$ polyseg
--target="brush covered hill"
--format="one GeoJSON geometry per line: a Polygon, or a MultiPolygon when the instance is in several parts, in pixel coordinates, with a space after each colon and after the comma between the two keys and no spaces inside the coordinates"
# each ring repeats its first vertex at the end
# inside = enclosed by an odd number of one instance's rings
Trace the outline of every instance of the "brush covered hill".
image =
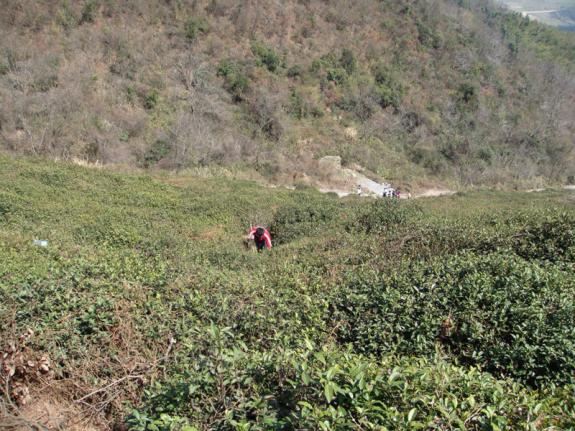
{"type": "Polygon", "coordinates": [[[295,173],[316,174],[316,160],[323,155],[341,155],[345,164],[357,163],[387,179],[408,181],[429,177],[452,180],[465,184],[531,184],[564,180],[573,173],[575,36],[533,22],[481,0],[337,1],[210,0],[136,1],[97,0],[75,1],[3,1],[0,12],[0,146],[12,152],[173,169],[202,165],[247,166],[274,180],[292,181],[295,173]]]}
{"type": "Polygon", "coordinates": [[[0,11],[0,146],[11,152],[172,169],[202,165],[247,166],[274,180],[292,182],[298,173],[317,174],[317,159],[324,155],[341,155],[345,164],[357,163],[386,179],[408,181],[430,177],[453,180],[466,184],[533,184],[548,181],[563,181],[573,173],[575,36],[545,27],[482,1],[416,0],[401,2],[386,0],[289,1],[255,0],[118,1],[112,0],[60,1],[6,0],[0,11]]]}
{"type": "Polygon", "coordinates": [[[127,175],[35,159],[0,158],[0,424],[6,428],[25,429],[190,431],[197,430],[436,430],[571,429],[575,423],[575,279],[575,216],[572,191],[533,193],[473,192],[416,201],[341,199],[312,190],[267,189],[250,182],[165,176],[158,180],[145,175],[127,175]],[[245,249],[241,238],[251,220],[269,225],[276,247],[262,255],[245,249]],[[44,248],[33,239],[49,241],[44,248]]]}

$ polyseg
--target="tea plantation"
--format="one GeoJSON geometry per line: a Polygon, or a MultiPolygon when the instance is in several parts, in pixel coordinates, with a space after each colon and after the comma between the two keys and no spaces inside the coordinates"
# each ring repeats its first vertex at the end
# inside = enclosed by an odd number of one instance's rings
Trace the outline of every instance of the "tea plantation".
{"type": "Polygon", "coordinates": [[[263,188],[254,183],[225,179],[193,179],[174,187],[170,177],[118,173],[32,159],[0,158],[0,333],[1,419],[26,423],[25,409],[46,394],[73,405],[99,429],[171,430],[575,430],[575,196],[570,190],[535,193],[483,191],[466,192],[447,197],[402,201],[338,198],[313,191],[263,188]],[[276,247],[260,255],[244,248],[242,238],[251,222],[269,225],[276,247]],[[48,240],[46,248],[33,244],[34,239],[48,240]]]}

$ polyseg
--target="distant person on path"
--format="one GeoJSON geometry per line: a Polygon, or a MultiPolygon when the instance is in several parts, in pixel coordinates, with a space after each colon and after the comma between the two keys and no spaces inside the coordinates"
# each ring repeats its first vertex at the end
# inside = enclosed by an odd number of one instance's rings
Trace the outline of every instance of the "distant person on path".
{"type": "Polygon", "coordinates": [[[271,236],[268,230],[260,226],[256,226],[251,228],[247,237],[247,240],[254,240],[255,245],[258,252],[261,252],[265,246],[269,251],[272,247],[271,236]]]}
{"type": "Polygon", "coordinates": [[[362,195],[362,189],[361,184],[358,184],[357,189],[357,195],[360,196],[362,195]]]}

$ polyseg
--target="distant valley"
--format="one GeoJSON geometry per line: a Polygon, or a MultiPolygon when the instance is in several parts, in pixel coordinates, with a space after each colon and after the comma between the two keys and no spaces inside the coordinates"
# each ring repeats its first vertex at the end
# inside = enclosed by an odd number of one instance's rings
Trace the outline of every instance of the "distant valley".
{"type": "Polygon", "coordinates": [[[502,0],[501,2],[512,10],[519,12],[530,17],[530,18],[549,25],[571,31],[575,31],[575,0],[502,0]]]}

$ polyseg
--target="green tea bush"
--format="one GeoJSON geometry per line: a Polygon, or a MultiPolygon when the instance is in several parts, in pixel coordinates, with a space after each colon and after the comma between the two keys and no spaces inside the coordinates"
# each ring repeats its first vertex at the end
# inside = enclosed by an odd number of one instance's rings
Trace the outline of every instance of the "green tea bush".
{"type": "Polygon", "coordinates": [[[399,226],[403,230],[406,225],[412,224],[421,216],[421,209],[415,204],[402,202],[394,199],[378,199],[367,205],[360,207],[353,218],[347,222],[346,229],[351,232],[354,231],[364,232],[369,234],[374,233],[381,233],[389,231],[399,226]]]}
{"type": "Polygon", "coordinates": [[[123,249],[127,247],[131,248],[135,247],[140,243],[142,239],[137,230],[128,226],[118,226],[105,221],[92,223],[81,226],[75,230],[75,236],[78,242],[88,242],[102,245],[107,247],[123,249]]]}
{"type": "Polygon", "coordinates": [[[517,254],[527,259],[535,259],[542,260],[575,262],[575,220],[572,215],[565,213],[560,213],[547,217],[542,221],[537,221],[521,230],[511,237],[511,246],[517,254]]]}
{"type": "MultiPolygon", "coordinates": [[[[455,429],[571,429],[574,422],[574,299],[571,191],[528,194],[487,191],[414,201],[333,198],[301,186],[296,190],[262,187],[252,182],[154,173],[157,177],[91,169],[39,159],[0,157],[0,338],[9,342],[22,333],[33,332],[25,351],[51,359],[54,379],[73,383],[90,407],[107,403],[105,420],[134,430],[455,429]],[[270,226],[275,246],[272,252],[250,253],[243,248],[241,239],[251,222],[270,226]],[[34,238],[49,240],[47,248],[34,245],[34,238]],[[136,373],[141,379],[121,380],[136,373]]],[[[46,386],[30,386],[33,398],[46,386]]]]}
{"type": "Polygon", "coordinates": [[[370,277],[352,276],[341,296],[336,301],[335,307],[348,324],[340,332],[340,340],[345,343],[350,342],[361,352],[378,353],[393,351],[408,354],[432,355],[438,345],[458,362],[478,365],[497,375],[509,375],[531,384],[572,381],[575,368],[575,290],[569,268],[542,266],[512,255],[496,253],[483,256],[470,253],[459,256],[442,258],[430,264],[408,264],[389,275],[370,277]]]}
{"type": "Polygon", "coordinates": [[[15,210],[15,203],[16,199],[10,194],[4,192],[0,192],[0,220],[6,219],[11,212],[15,210]]]}
{"type": "Polygon", "coordinates": [[[181,423],[189,430],[207,423],[211,429],[231,430],[308,429],[335,430],[364,429],[400,430],[437,429],[459,429],[478,430],[519,429],[537,426],[567,426],[574,418],[574,402],[556,403],[569,394],[570,389],[545,395],[535,393],[510,380],[497,380],[488,374],[472,368],[467,370],[438,360],[384,357],[379,360],[337,350],[328,345],[316,350],[308,340],[306,347],[295,350],[252,351],[234,341],[230,329],[211,326],[206,332],[207,346],[193,355],[187,370],[172,374],[176,377],[164,382],[158,382],[146,393],[144,406],[127,418],[131,429],[140,431],[166,429],[181,423]]]}
{"type": "Polygon", "coordinates": [[[473,251],[477,253],[488,253],[498,250],[508,250],[528,260],[558,262],[574,262],[574,223],[572,215],[555,209],[543,212],[539,211],[524,213],[478,215],[461,220],[449,219],[444,221],[435,219],[416,224],[410,232],[410,240],[406,242],[404,253],[409,254],[432,255],[455,253],[461,251],[473,251]]]}
{"type": "Polygon", "coordinates": [[[281,206],[275,213],[274,218],[270,226],[270,232],[274,240],[277,244],[281,244],[289,242],[299,238],[303,238],[316,235],[330,222],[337,216],[337,203],[331,200],[323,200],[320,202],[308,203],[304,202],[281,206]]]}

